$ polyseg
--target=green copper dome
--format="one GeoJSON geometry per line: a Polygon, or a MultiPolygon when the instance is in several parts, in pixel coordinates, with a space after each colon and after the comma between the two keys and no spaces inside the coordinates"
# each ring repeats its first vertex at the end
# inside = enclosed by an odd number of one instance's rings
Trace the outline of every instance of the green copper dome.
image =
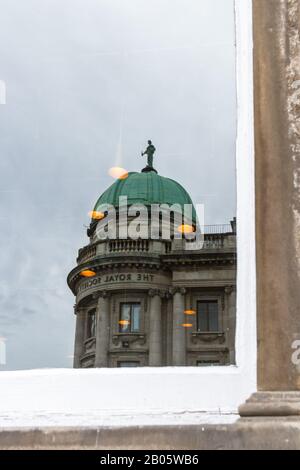
{"type": "MultiPolygon", "coordinates": [[[[169,204],[167,205],[179,204],[182,208],[182,213],[184,208],[184,204],[193,204],[191,199],[188,193],[180,184],[173,180],[159,175],[154,171],[146,172],[129,172],[127,178],[123,179],[119,179],[108,188],[99,198],[95,206],[94,211],[99,210],[101,204],[109,204],[118,207],[120,196],[127,196],[128,205],[137,204],[142,204],[149,206],[152,204],[169,204]]],[[[196,219],[195,210],[193,205],[193,220],[196,219]]]]}

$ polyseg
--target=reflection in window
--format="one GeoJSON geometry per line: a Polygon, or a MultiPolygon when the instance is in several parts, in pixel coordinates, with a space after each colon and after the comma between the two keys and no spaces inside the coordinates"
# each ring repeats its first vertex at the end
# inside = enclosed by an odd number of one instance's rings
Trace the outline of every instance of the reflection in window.
{"type": "Polygon", "coordinates": [[[198,360],[197,362],[197,366],[202,366],[200,367],[207,366],[213,366],[220,365],[220,362],[217,360],[198,360]]]}
{"type": "Polygon", "coordinates": [[[87,321],[87,331],[86,338],[90,338],[96,336],[96,309],[93,309],[88,312],[87,321]]]}
{"type": "Polygon", "coordinates": [[[197,304],[197,327],[198,331],[202,332],[206,332],[219,331],[218,310],[218,301],[199,301],[197,304]]]}
{"type": "Polygon", "coordinates": [[[119,361],[117,364],[118,367],[138,367],[140,365],[138,361],[119,361]]]}
{"type": "Polygon", "coordinates": [[[120,308],[119,332],[123,333],[132,333],[140,331],[140,303],[121,303],[120,308]]]}

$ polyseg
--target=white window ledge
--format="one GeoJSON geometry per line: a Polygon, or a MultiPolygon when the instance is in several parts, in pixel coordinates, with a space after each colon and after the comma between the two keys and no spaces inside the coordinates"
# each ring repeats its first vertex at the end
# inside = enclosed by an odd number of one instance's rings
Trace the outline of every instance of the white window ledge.
{"type": "MultiPolygon", "coordinates": [[[[20,426],[71,425],[172,424],[178,423],[189,424],[202,422],[211,423],[227,423],[237,420],[237,408],[240,403],[241,390],[237,388],[238,370],[233,365],[228,367],[194,368],[140,368],[137,375],[137,369],[51,369],[3,372],[0,375],[0,426],[20,426]],[[229,402],[227,394],[222,394],[222,384],[225,379],[231,381],[232,389],[229,402]],[[207,387],[207,376],[210,376],[210,387],[207,387]],[[214,393],[210,393],[213,386],[214,393]],[[165,393],[166,389],[172,393],[165,393]]],[[[244,399],[248,397],[248,386],[244,391],[244,399]]]]}

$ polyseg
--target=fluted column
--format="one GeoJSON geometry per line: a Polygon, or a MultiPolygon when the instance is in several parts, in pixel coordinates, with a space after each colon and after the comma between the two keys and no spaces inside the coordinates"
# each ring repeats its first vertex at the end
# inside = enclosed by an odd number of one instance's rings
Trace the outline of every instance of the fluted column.
{"type": "Polygon", "coordinates": [[[150,318],[149,341],[149,366],[162,366],[162,316],[161,311],[162,303],[161,294],[159,290],[149,290],[150,302],[150,318]]]}
{"type": "Polygon", "coordinates": [[[180,288],[173,291],[173,352],[172,356],[173,360],[173,366],[186,366],[186,332],[184,327],[182,326],[184,322],[185,296],[186,291],[184,288],[180,288]]]}
{"type": "Polygon", "coordinates": [[[100,293],[97,306],[97,315],[96,338],[96,346],[95,367],[108,367],[108,358],[109,336],[110,327],[109,312],[110,302],[108,293],[104,291],[100,293]]]}
{"type": "Polygon", "coordinates": [[[74,350],[74,354],[73,367],[75,368],[79,368],[81,367],[80,362],[80,358],[82,355],[84,351],[84,345],[85,323],[85,311],[82,309],[76,309],[76,307],[75,306],[76,322],[75,339],[74,350]]]}

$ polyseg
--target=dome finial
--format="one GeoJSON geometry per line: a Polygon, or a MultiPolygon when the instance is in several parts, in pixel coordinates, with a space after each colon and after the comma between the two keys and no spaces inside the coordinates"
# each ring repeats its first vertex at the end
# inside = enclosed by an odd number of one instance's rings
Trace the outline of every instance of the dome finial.
{"type": "Polygon", "coordinates": [[[153,166],[153,157],[156,150],[151,140],[148,140],[148,145],[145,151],[143,152],[141,152],[141,156],[147,155],[147,165],[142,171],[142,172],[146,172],[153,171],[157,173],[153,166]]]}

